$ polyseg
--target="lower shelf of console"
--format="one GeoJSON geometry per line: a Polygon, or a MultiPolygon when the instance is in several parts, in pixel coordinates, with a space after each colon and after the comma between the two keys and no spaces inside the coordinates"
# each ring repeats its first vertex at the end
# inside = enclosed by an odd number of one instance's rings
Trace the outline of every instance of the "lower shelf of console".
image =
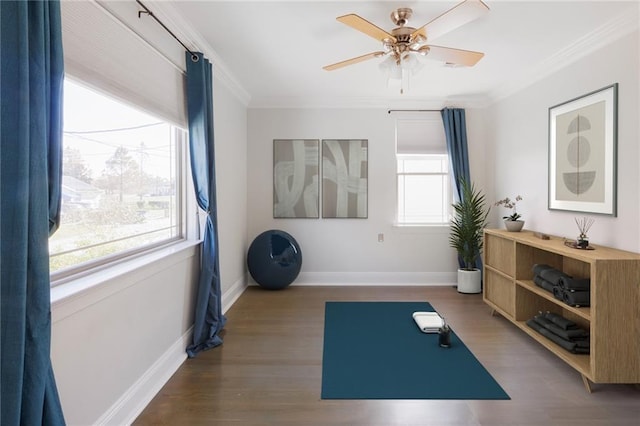
{"type": "Polygon", "coordinates": [[[495,311],[499,313],[531,337],[540,344],[549,350],[577,371],[583,376],[594,382],[591,370],[591,355],[587,354],[574,354],[566,350],[552,341],[541,335],[529,327],[526,323],[526,319],[520,320],[516,320],[497,306],[488,301],[485,302],[495,311]]]}

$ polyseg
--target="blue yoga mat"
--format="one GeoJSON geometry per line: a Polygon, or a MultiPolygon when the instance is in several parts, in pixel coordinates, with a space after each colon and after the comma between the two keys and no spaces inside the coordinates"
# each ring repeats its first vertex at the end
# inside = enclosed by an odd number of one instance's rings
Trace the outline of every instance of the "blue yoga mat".
{"type": "Polygon", "coordinates": [[[327,302],[325,306],[325,322],[321,399],[510,399],[507,394],[452,330],[450,348],[438,347],[438,335],[422,333],[411,316],[416,311],[435,311],[427,302],[327,302]]]}

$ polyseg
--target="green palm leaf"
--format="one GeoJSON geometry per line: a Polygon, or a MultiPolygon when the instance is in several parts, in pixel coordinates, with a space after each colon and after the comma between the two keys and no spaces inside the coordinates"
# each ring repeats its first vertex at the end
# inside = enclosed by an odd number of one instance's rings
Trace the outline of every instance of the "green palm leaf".
{"type": "Polygon", "coordinates": [[[464,269],[473,270],[477,259],[481,254],[483,246],[483,230],[487,225],[487,220],[490,208],[486,208],[486,202],[484,194],[477,190],[474,184],[462,179],[460,181],[462,192],[462,200],[452,205],[454,210],[454,216],[450,225],[450,236],[449,238],[450,246],[456,250],[458,254],[462,259],[464,264],[464,269]]]}

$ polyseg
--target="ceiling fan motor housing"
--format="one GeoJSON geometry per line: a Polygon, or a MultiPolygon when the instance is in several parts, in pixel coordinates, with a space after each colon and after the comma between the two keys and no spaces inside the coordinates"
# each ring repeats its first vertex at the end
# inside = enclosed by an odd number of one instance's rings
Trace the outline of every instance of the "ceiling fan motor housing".
{"type": "Polygon", "coordinates": [[[417,48],[419,43],[423,41],[421,36],[416,37],[414,34],[416,28],[403,26],[394,29],[390,32],[396,40],[384,39],[383,44],[385,50],[392,51],[397,54],[417,48]]]}

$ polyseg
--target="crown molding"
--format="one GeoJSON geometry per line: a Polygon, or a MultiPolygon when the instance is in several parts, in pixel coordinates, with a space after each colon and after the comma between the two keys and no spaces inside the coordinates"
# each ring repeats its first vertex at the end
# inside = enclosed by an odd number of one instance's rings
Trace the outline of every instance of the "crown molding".
{"type": "Polygon", "coordinates": [[[578,39],[573,43],[561,49],[522,75],[487,94],[487,103],[485,107],[516,93],[585,57],[629,34],[639,29],[640,9],[636,8],[636,13],[624,13],[612,19],[592,32],[578,39]]]}
{"type": "Polygon", "coordinates": [[[306,97],[283,97],[253,98],[248,108],[255,109],[287,109],[291,108],[306,109],[365,109],[369,108],[376,109],[440,109],[446,106],[454,105],[461,108],[473,108],[484,107],[489,102],[485,96],[478,96],[437,98],[412,97],[408,94],[406,97],[393,99],[382,97],[316,97],[312,98],[306,97]]]}
{"type": "Polygon", "coordinates": [[[214,77],[220,80],[240,101],[247,108],[251,100],[251,96],[237,79],[233,76],[228,67],[214,49],[198,32],[191,29],[190,25],[182,16],[179,10],[174,4],[174,2],[152,0],[148,3],[152,5],[154,14],[166,25],[188,46],[194,46],[192,50],[201,52],[209,59],[213,66],[214,73],[214,77]]]}

